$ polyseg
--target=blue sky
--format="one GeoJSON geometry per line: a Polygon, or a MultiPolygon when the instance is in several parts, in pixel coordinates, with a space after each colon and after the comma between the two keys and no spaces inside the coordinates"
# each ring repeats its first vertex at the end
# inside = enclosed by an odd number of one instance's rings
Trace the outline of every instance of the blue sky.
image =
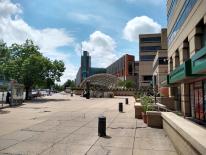
{"type": "Polygon", "coordinates": [[[159,32],[161,27],[166,27],[166,4],[165,0],[84,0],[0,0],[0,21],[4,24],[0,25],[0,31],[3,35],[1,39],[10,44],[14,42],[22,42],[27,38],[34,40],[35,43],[40,46],[41,52],[52,59],[62,59],[65,63],[67,68],[64,77],[62,78],[62,82],[69,78],[74,79],[80,63],[80,49],[87,50],[92,54],[92,66],[99,67],[104,67],[108,65],[125,53],[133,54],[138,61],[138,35],[141,33],[154,33],[159,32]],[[2,25],[5,28],[1,28],[2,25]]]}

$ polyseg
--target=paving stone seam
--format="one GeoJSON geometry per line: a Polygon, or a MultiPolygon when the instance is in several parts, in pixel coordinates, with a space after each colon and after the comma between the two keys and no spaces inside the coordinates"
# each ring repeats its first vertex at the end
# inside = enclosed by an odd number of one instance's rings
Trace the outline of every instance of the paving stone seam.
{"type": "MultiPolygon", "coordinates": [[[[91,146],[86,152],[85,155],[87,155],[87,154],[97,142],[100,138],[100,136],[91,146]]],[[[107,128],[109,127],[111,123],[113,123],[114,120],[118,117],[119,113],[116,114],[116,115],[109,124],[107,128]]]]}
{"type": "Polygon", "coordinates": [[[137,125],[137,119],[136,121],[136,125],[134,137],[132,149],[132,155],[134,155],[134,148],[136,137],[137,125]]]}
{"type": "MultiPolygon", "coordinates": [[[[82,126],[81,126],[69,134],[68,136],[64,137],[58,141],[53,143],[51,146],[41,151],[39,154],[41,154],[53,147],[55,145],[62,141],[70,136],[75,132],[82,128],[83,127],[84,127],[94,120],[95,119],[97,118],[95,117],[93,118],[88,122],[82,126]]],[[[97,142],[99,138],[98,138],[92,146],[97,142]]],[[[89,110],[87,110],[87,112],[91,111],[91,109],[89,110]]],[[[113,106],[115,105],[111,105],[111,107],[113,106]]],[[[88,150],[86,153],[87,155],[88,150]]],[[[117,116],[119,114],[118,112],[117,116]]],[[[117,117],[116,115],[115,119],[117,117]]],[[[93,106],[95,105],[90,105],[93,106]]],[[[106,110],[103,112],[104,113],[106,110]]],[[[83,107],[82,109],[84,109],[83,107]]]]}

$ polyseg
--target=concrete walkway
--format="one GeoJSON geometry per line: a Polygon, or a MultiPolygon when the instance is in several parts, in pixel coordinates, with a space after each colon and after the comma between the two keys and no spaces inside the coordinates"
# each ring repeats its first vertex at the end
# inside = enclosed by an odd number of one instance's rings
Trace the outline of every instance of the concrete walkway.
{"type": "Polygon", "coordinates": [[[162,129],[156,129],[147,127],[141,120],[134,119],[134,99],[129,97],[129,105],[124,105],[124,113],[118,113],[118,103],[121,102],[125,103],[123,98],[119,97],[112,99],[93,99],[87,100],[83,98],[76,96],[72,98],[68,95],[61,94],[57,94],[52,96],[43,98],[33,103],[28,103],[20,107],[3,109],[8,112],[0,114],[0,155],[12,154],[13,155],[21,154],[26,155],[38,154],[47,155],[111,155],[148,155],[176,155],[176,151],[165,133],[162,129]],[[103,138],[98,137],[97,133],[98,117],[101,114],[105,115],[107,119],[107,137],[103,138]]]}

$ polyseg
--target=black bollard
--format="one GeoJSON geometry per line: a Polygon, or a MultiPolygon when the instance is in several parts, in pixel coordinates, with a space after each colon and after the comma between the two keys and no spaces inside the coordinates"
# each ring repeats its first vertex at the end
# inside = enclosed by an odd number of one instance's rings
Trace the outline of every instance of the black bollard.
{"type": "Polygon", "coordinates": [[[119,105],[119,112],[123,112],[123,103],[120,102],[119,105]]]}
{"type": "Polygon", "coordinates": [[[99,116],[98,121],[98,136],[101,137],[105,137],[106,135],[106,117],[104,116],[99,116]]]}
{"type": "Polygon", "coordinates": [[[71,97],[73,97],[73,92],[71,92],[71,97]]]}
{"type": "Polygon", "coordinates": [[[90,94],[91,93],[87,92],[86,97],[86,99],[90,99],[90,94]]]}
{"type": "Polygon", "coordinates": [[[130,103],[128,102],[128,98],[125,98],[125,104],[126,104],[130,103]]]}

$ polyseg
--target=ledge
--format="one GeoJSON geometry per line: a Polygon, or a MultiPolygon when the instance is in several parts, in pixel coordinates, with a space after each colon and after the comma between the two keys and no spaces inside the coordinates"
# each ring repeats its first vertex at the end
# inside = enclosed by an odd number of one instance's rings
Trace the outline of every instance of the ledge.
{"type": "Polygon", "coordinates": [[[134,106],[142,106],[140,102],[135,102],[134,106]]]}
{"type": "Polygon", "coordinates": [[[205,154],[206,150],[206,139],[205,141],[206,135],[206,129],[196,124],[175,114],[171,112],[162,112],[162,114],[161,114],[164,120],[169,123],[169,125],[175,129],[181,136],[193,146],[196,150],[202,154],[205,154]]]}

